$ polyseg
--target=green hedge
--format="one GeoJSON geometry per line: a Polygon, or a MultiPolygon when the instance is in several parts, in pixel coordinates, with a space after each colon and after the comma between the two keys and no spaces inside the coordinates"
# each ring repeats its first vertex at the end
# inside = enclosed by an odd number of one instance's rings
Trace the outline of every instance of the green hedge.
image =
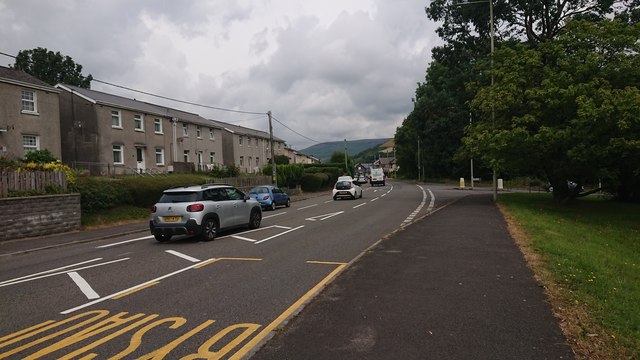
{"type": "Polygon", "coordinates": [[[306,173],[301,177],[300,183],[302,191],[309,192],[314,192],[318,191],[322,188],[323,182],[323,175],[327,174],[310,174],[306,173]]]}

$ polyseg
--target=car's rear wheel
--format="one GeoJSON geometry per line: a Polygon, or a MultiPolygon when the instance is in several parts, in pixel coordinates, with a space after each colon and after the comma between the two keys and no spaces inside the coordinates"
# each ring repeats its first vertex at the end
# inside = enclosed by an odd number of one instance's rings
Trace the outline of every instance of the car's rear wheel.
{"type": "Polygon", "coordinates": [[[251,212],[248,226],[249,226],[250,229],[258,229],[261,223],[262,216],[260,211],[254,208],[251,212]]]}
{"type": "Polygon", "coordinates": [[[204,220],[203,225],[202,234],[201,236],[204,241],[213,241],[217,235],[217,233],[219,230],[219,224],[217,219],[213,217],[209,217],[204,220]]]}
{"type": "Polygon", "coordinates": [[[287,199],[286,207],[290,207],[291,205],[290,199],[287,199]]]}
{"type": "Polygon", "coordinates": [[[275,209],[276,211],[276,205],[275,200],[273,201],[272,202],[270,206],[270,210],[274,211],[275,209]]]}
{"type": "Polygon", "coordinates": [[[161,233],[157,233],[153,235],[158,242],[166,242],[170,240],[172,236],[173,235],[169,235],[161,233]]]}

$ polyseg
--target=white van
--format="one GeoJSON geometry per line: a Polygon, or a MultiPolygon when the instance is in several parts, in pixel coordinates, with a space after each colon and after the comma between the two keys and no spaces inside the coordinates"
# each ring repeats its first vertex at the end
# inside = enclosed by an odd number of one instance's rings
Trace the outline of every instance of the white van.
{"type": "Polygon", "coordinates": [[[384,172],[382,168],[372,168],[371,171],[370,178],[370,182],[371,186],[374,186],[379,184],[383,186],[385,186],[385,177],[384,172]]]}

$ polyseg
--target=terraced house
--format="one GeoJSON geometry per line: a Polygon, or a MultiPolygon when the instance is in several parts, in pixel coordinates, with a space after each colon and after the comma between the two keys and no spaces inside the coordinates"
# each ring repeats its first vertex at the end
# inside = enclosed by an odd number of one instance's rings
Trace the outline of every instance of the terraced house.
{"type": "Polygon", "coordinates": [[[36,78],[22,71],[0,66],[0,156],[9,159],[18,159],[23,157],[28,151],[48,149],[57,158],[61,157],[60,121],[59,104],[59,90],[36,78]]]}
{"type": "Polygon", "coordinates": [[[73,166],[87,169],[94,175],[188,171],[196,169],[205,170],[216,164],[222,164],[222,128],[199,115],[106,93],[62,84],[55,86],[61,90],[60,99],[60,109],[62,148],[62,159],[73,166]]]}

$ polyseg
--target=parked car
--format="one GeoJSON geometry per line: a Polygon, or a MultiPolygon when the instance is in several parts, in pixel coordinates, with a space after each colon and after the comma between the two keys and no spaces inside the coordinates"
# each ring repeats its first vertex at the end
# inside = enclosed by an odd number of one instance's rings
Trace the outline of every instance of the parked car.
{"type": "Polygon", "coordinates": [[[370,178],[370,182],[371,186],[380,185],[385,186],[385,176],[384,172],[382,168],[373,168],[369,171],[371,171],[370,178]]]}
{"type": "Polygon", "coordinates": [[[207,184],[203,185],[177,187],[165,190],[159,200],[151,209],[151,217],[149,223],[150,230],[156,240],[162,242],[169,241],[173,235],[186,235],[200,237],[207,241],[214,240],[220,230],[246,226],[252,229],[259,228],[262,218],[262,210],[260,204],[255,200],[251,199],[239,190],[232,186],[224,184],[207,184]]]}
{"type": "Polygon", "coordinates": [[[335,201],[339,198],[347,197],[353,199],[362,198],[363,194],[362,188],[357,184],[354,181],[351,177],[339,177],[336,183],[332,192],[333,198],[335,201]]]}
{"type": "Polygon", "coordinates": [[[290,198],[288,194],[279,188],[275,186],[269,185],[264,185],[255,187],[249,191],[249,197],[259,202],[263,208],[267,208],[273,210],[275,210],[277,206],[283,206],[290,207],[290,198]]]}

